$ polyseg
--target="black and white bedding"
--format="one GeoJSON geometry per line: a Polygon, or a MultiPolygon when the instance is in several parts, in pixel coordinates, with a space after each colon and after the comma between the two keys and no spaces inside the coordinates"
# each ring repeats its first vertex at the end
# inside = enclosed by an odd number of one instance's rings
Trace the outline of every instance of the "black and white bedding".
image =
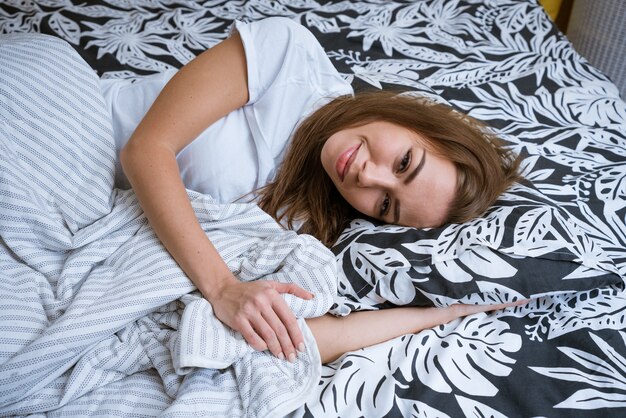
{"type": "MultiPolygon", "coordinates": [[[[346,355],[323,368],[305,403],[293,406],[292,417],[360,416],[487,417],[626,417],[626,295],[623,281],[626,276],[626,106],[612,83],[577,54],[535,1],[508,0],[342,1],[237,1],[105,0],[96,2],[7,0],[0,5],[0,33],[43,32],[67,40],[102,77],[133,77],[181,66],[198,53],[226,37],[232,20],[254,20],[269,16],[287,16],[308,27],[316,35],[339,70],[358,90],[381,88],[412,92],[449,104],[486,122],[522,156],[526,181],[512,187],[484,217],[465,224],[426,230],[415,230],[355,220],[332,249],[339,274],[339,295],[331,310],[340,316],[359,309],[382,309],[406,304],[442,306],[457,302],[488,303],[532,297],[526,306],[473,316],[346,355]]],[[[219,414],[229,387],[207,386],[220,381],[220,372],[210,368],[187,379],[160,365],[156,347],[141,365],[124,365],[125,354],[137,353],[136,338],[121,322],[113,329],[118,357],[103,360],[104,343],[94,334],[74,356],[64,357],[28,343],[64,315],[63,306],[53,306],[55,315],[39,313],[38,326],[23,322],[42,301],[19,297],[22,288],[56,288],[59,261],[22,249],[2,247],[2,280],[0,356],[0,415],[78,412],[107,416],[116,412],[155,415],[169,408],[181,414],[219,414]],[[42,272],[35,283],[14,282],[25,265],[42,272]],[[34,372],[15,387],[8,384],[22,369],[34,372]],[[31,337],[23,339],[3,337],[18,328],[31,337]],[[27,385],[38,379],[47,381],[47,392],[27,385]]],[[[125,320],[133,323],[142,312],[151,312],[141,325],[154,331],[156,323],[174,327],[176,312],[191,302],[183,280],[177,289],[134,310],[125,320]]],[[[85,283],[75,280],[45,303],[71,299],[85,283]]],[[[171,329],[141,342],[145,347],[169,345],[175,334],[171,329]]],[[[47,335],[60,338],[77,336],[70,322],[59,322],[47,335]]],[[[85,225],[69,223],[67,241],[85,225]]],[[[4,214],[10,197],[0,193],[0,207],[4,214]]],[[[7,242],[7,229],[0,228],[1,243],[7,242]]],[[[50,222],[66,219],[62,209],[50,222]]],[[[223,410],[241,414],[242,406],[223,410]]],[[[268,410],[246,411],[263,416],[268,410]]],[[[0,184],[8,184],[5,170],[0,184]]]]}

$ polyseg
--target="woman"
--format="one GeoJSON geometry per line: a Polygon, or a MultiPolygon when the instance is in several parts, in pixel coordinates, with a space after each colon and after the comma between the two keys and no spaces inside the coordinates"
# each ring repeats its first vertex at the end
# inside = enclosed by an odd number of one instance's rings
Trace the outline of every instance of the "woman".
{"type": "MultiPolygon", "coordinates": [[[[264,281],[242,283],[235,278],[198,224],[184,187],[218,196],[218,200],[229,201],[259,187],[259,204],[264,210],[290,226],[297,224],[329,246],[353,216],[365,216],[391,223],[419,227],[433,227],[449,221],[463,221],[481,214],[516,177],[517,165],[495,139],[483,133],[477,125],[440,106],[421,105],[414,99],[383,94],[353,98],[350,86],[338,74],[313,36],[304,28],[284,18],[272,18],[246,25],[237,23],[231,37],[198,56],[168,80],[126,144],[122,138],[120,160],[126,176],[156,234],[225,324],[240,332],[252,347],[292,361],[303,348],[303,338],[294,316],[280,295],[287,292],[306,299],[313,297],[298,285],[264,281]],[[299,128],[287,150],[286,144],[297,124],[299,128]],[[419,131],[414,125],[415,120],[421,121],[419,131]],[[277,175],[274,168],[282,163],[277,175]]],[[[509,306],[455,306],[448,308],[408,308],[356,313],[344,318],[326,316],[308,320],[325,363],[348,351],[450,321],[460,316],[509,306]]]]}

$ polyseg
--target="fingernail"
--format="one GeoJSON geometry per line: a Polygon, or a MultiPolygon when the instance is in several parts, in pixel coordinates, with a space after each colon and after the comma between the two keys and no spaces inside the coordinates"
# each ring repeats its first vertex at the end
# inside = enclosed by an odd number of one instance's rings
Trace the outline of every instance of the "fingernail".
{"type": "Polygon", "coordinates": [[[305,347],[304,343],[300,342],[297,348],[299,352],[304,353],[305,351],[305,347]]]}
{"type": "Polygon", "coordinates": [[[278,356],[278,357],[280,360],[284,360],[285,358],[284,354],[281,352],[280,352],[278,356]]]}
{"type": "Polygon", "coordinates": [[[294,363],[296,359],[296,357],[295,353],[290,353],[288,359],[289,362],[294,363]]]}

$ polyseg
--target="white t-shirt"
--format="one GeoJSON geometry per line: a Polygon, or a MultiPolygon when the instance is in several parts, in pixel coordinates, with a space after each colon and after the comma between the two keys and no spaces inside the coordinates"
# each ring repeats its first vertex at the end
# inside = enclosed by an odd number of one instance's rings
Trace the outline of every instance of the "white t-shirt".
{"type": "MultiPolygon", "coordinates": [[[[230,202],[270,181],[282,159],[289,139],[300,120],[335,97],[353,93],[351,86],[338,73],[315,38],[306,28],[286,18],[274,17],[247,24],[235,22],[234,27],[241,36],[247,61],[249,102],[213,124],[176,156],[184,184],[189,189],[208,194],[224,204],[230,202]]],[[[115,140],[118,154],[161,90],[177,70],[139,78],[133,84],[128,80],[101,80],[101,88],[112,115],[115,140]]],[[[130,188],[120,167],[118,167],[116,181],[117,187],[130,188]]]]}

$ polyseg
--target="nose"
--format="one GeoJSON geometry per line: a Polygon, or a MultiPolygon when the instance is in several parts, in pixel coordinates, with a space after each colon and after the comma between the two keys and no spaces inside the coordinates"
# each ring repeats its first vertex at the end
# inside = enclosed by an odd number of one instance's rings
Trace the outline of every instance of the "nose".
{"type": "Polygon", "coordinates": [[[389,189],[393,186],[393,176],[390,175],[389,170],[370,161],[366,161],[358,175],[357,183],[360,187],[369,188],[375,188],[373,187],[389,189]]]}

